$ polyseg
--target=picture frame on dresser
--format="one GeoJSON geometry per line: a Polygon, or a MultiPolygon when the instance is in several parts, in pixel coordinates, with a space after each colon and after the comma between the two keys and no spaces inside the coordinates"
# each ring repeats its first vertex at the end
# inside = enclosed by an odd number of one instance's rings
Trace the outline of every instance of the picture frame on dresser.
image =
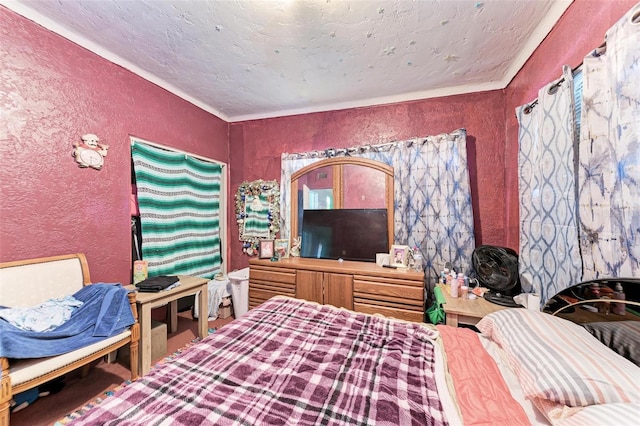
{"type": "Polygon", "coordinates": [[[287,239],[276,239],[274,242],[274,252],[277,258],[280,259],[289,258],[290,253],[289,244],[289,240],[287,239]]]}
{"type": "Polygon", "coordinates": [[[402,268],[406,268],[408,263],[409,253],[409,247],[405,245],[392,245],[390,251],[389,257],[390,257],[389,261],[391,266],[402,268]]]}
{"type": "Polygon", "coordinates": [[[261,240],[259,243],[259,256],[257,256],[261,259],[270,259],[275,256],[274,255],[274,240],[261,240]]]}

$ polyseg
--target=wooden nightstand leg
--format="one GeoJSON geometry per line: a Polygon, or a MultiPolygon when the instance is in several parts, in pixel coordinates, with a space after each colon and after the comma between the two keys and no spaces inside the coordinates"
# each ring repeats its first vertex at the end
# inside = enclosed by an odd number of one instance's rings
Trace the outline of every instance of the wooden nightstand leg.
{"type": "Polygon", "coordinates": [[[167,321],[169,333],[173,333],[177,330],[178,316],[178,300],[173,300],[168,303],[167,309],[167,321]]]}
{"type": "Polygon", "coordinates": [[[445,324],[449,326],[456,327],[458,327],[458,314],[450,313],[446,313],[446,319],[445,324]]]}

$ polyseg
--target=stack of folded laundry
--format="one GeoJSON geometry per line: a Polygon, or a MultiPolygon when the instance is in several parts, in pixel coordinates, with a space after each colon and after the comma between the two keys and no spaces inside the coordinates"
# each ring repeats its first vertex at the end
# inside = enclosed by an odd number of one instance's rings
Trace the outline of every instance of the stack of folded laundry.
{"type": "Polygon", "coordinates": [[[179,285],[179,278],[176,276],[158,276],[154,277],[151,277],[139,282],[135,285],[140,292],[157,292],[169,290],[179,285]]]}

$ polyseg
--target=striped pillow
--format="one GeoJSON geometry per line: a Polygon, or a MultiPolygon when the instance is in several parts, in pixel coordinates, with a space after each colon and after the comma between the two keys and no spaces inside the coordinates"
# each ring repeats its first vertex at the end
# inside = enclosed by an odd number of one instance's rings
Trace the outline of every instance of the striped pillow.
{"type": "Polygon", "coordinates": [[[601,343],[582,327],[558,317],[532,310],[514,308],[496,312],[485,317],[477,324],[478,329],[487,337],[501,346],[505,351],[512,368],[518,377],[526,398],[532,399],[537,398],[549,400],[572,407],[577,407],[609,403],[640,403],[640,368],[617,354],[601,343]]]}

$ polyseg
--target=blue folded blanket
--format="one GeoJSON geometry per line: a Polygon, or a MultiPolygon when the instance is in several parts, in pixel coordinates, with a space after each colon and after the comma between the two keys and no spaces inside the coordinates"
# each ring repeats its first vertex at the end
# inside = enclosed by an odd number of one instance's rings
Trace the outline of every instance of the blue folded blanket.
{"type": "Polygon", "coordinates": [[[33,358],[53,356],[69,352],[84,347],[120,333],[135,322],[129,303],[127,295],[130,292],[119,283],[97,283],[84,287],[72,296],[85,303],[74,311],[70,319],[55,329],[45,332],[26,331],[16,327],[4,320],[0,319],[0,356],[11,358],[33,358]]]}

